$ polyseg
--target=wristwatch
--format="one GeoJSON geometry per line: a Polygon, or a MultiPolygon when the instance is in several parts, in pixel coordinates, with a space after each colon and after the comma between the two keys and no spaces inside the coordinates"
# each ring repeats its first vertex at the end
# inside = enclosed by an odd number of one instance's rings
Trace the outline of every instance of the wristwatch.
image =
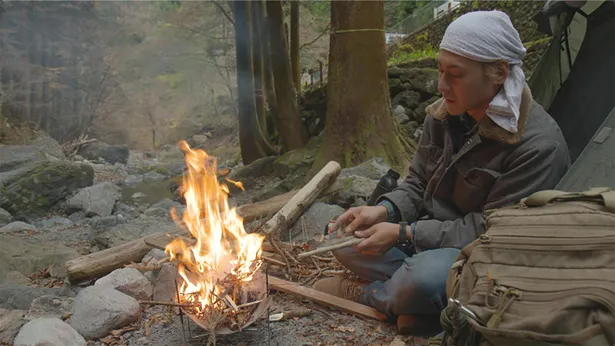
{"type": "Polygon", "coordinates": [[[399,229],[398,244],[399,245],[403,246],[407,246],[408,244],[408,242],[406,230],[408,223],[403,221],[399,223],[400,227],[399,229]]]}

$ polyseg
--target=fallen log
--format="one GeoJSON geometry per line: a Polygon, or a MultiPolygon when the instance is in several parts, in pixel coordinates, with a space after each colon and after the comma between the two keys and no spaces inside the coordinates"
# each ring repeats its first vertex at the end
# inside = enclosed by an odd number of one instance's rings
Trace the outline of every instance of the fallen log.
{"type": "Polygon", "coordinates": [[[341,165],[334,161],[330,161],[273,216],[262,228],[262,233],[270,235],[275,235],[282,230],[290,227],[304,211],[307,208],[317,199],[319,195],[332,186],[336,180],[341,171],[341,165]]]}
{"type": "Polygon", "coordinates": [[[348,300],[307,287],[301,285],[296,283],[277,278],[269,275],[268,279],[269,287],[282,292],[295,295],[315,302],[326,306],[336,308],[340,310],[351,314],[374,319],[382,321],[386,320],[386,316],[374,309],[368,306],[348,300]]]}

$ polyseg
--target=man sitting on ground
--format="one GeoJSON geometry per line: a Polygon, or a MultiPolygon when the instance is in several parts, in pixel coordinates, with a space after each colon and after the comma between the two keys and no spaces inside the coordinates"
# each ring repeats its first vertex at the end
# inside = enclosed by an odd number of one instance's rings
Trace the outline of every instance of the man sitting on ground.
{"type": "Polygon", "coordinates": [[[437,321],[441,310],[446,306],[445,288],[448,272],[461,249],[485,232],[484,211],[512,204],[536,191],[554,188],[570,166],[567,144],[557,124],[541,106],[533,100],[520,65],[526,51],[508,16],[501,11],[476,11],[461,16],[449,25],[441,42],[438,60],[439,75],[438,86],[442,98],[428,107],[422,136],[405,181],[393,191],[379,198],[378,205],[351,208],[337,219],[331,230],[339,235],[347,231],[365,239],[354,248],[346,248],[334,251],[336,258],[365,282],[357,282],[341,278],[321,279],[314,285],[316,289],[369,305],[394,320],[401,315],[411,315],[416,320],[437,321]]]}

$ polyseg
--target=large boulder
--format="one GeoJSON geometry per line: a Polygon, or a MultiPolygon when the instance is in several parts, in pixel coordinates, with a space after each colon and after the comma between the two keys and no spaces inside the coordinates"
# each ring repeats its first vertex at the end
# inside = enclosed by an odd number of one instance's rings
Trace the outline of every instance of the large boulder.
{"type": "Polygon", "coordinates": [[[310,139],[310,141],[304,147],[287,152],[276,159],[273,163],[273,169],[276,174],[277,175],[282,178],[290,174],[296,175],[300,174],[304,174],[308,172],[315,160],[320,146],[322,144],[323,136],[318,136],[310,139]]]}
{"type": "Polygon", "coordinates": [[[115,204],[121,197],[121,191],[119,187],[110,182],[103,182],[98,184],[88,187],[82,189],[74,196],[67,201],[67,207],[71,212],[81,210],[85,212],[87,216],[109,216],[112,214],[115,204]]]}
{"type": "Polygon", "coordinates": [[[13,216],[7,211],[1,208],[0,209],[0,227],[1,227],[8,224],[13,220],[13,216]]]}
{"type": "Polygon", "coordinates": [[[11,345],[15,337],[25,322],[24,318],[25,310],[9,310],[0,308],[0,345],[11,345]]]}
{"type": "Polygon", "coordinates": [[[86,340],[75,330],[67,323],[57,318],[42,317],[31,321],[24,325],[19,332],[14,341],[14,346],[33,346],[37,345],[54,346],[86,346],[86,340]]]}
{"type": "Polygon", "coordinates": [[[123,327],[138,320],[141,314],[140,306],[137,300],[127,295],[116,290],[112,287],[107,285],[94,285],[81,290],[75,299],[69,324],[83,336],[88,339],[100,338],[106,335],[113,330],[123,327]]]}
{"type": "Polygon", "coordinates": [[[8,235],[0,234],[0,280],[10,271],[16,271],[26,275],[48,268],[53,265],[54,271],[57,275],[62,275],[65,270],[65,262],[78,256],[78,253],[74,250],[65,246],[51,243],[39,244],[32,242],[25,238],[8,235]]]}
{"type": "Polygon", "coordinates": [[[58,202],[73,194],[76,190],[92,185],[94,176],[93,168],[87,164],[58,161],[42,161],[27,171],[4,182],[2,190],[3,199],[0,206],[16,217],[26,217],[34,215],[41,215],[58,202]]]}
{"type": "Polygon", "coordinates": [[[112,146],[107,144],[103,142],[95,142],[91,144],[80,149],[78,153],[80,155],[86,159],[94,161],[100,158],[104,159],[107,162],[112,164],[117,163],[121,163],[126,164],[128,160],[129,154],[129,149],[125,146],[112,146]]]}

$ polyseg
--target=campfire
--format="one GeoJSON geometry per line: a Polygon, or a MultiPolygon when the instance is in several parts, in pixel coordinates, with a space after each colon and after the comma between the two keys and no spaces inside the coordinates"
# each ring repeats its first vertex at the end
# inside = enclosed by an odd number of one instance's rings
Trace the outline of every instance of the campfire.
{"type": "MultiPolygon", "coordinates": [[[[213,334],[236,331],[250,323],[256,316],[258,307],[266,295],[265,279],[260,270],[262,262],[262,247],[265,236],[255,233],[246,234],[242,218],[228,204],[229,189],[225,183],[219,181],[216,158],[208,155],[204,150],[190,148],[184,140],[178,144],[185,155],[188,170],[180,187],[180,191],[185,199],[187,208],[181,217],[172,209],[172,216],[177,224],[188,229],[196,241],[190,242],[181,237],[176,238],[166,246],[165,251],[171,260],[176,260],[178,264],[178,303],[182,305],[182,309],[193,321],[213,334]]],[[[224,178],[228,182],[234,184],[243,189],[240,183],[224,178]]]]}

